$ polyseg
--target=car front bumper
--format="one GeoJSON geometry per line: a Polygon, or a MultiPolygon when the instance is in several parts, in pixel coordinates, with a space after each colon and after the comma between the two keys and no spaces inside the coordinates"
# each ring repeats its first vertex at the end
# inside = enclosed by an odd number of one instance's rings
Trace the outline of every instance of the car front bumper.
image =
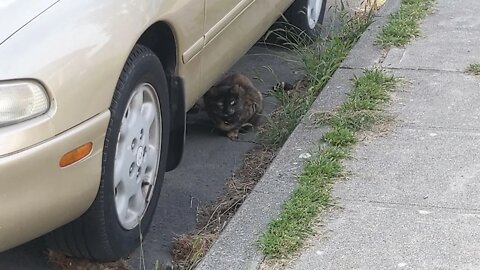
{"type": "Polygon", "coordinates": [[[24,150],[0,157],[0,252],[33,239],[65,224],[79,217],[86,211],[93,201],[98,191],[101,175],[102,154],[105,136],[111,112],[106,111],[69,130],[62,133],[48,140],[24,150]],[[93,142],[93,148],[90,154],[78,162],[64,168],[60,168],[59,161],[64,154],[88,142],[93,142]]]}

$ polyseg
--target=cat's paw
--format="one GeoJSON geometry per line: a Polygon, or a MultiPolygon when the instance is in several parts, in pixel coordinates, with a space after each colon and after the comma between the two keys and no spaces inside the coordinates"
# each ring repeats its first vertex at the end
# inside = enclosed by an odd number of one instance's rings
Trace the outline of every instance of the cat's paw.
{"type": "Polygon", "coordinates": [[[239,137],[239,130],[235,129],[236,130],[232,130],[227,133],[227,137],[232,140],[237,140],[239,137]]]}

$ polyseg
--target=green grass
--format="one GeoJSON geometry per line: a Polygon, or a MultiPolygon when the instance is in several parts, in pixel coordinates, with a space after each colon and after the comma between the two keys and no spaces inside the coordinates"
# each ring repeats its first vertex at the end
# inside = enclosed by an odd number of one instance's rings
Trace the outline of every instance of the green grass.
{"type": "Polygon", "coordinates": [[[343,146],[347,146],[352,144],[356,141],[354,132],[350,129],[344,126],[334,126],[331,131],[325,134],[323,138],[323,140],[331,145],[336,146],[342,147],[343,146]]]}
{"type": "Polygon", "coordinates": [[[358,39],[372,21],[372,15],[368,14],[363,16],[348,19],[342,15],[338,15],[343,21],[343,27],[337,32],[324,39],[313,40],[305,36],[291,34],[287,36],[291,39],[286,41],[289,48],[293,50],[303,64],[305,70],[308,88],[299,96],[292,97],[287,95],[284,91],[276,91],[271,93],[279,100],[280,105],[278,110],[274,112],[269,121],[260,132],[259,139],[263,144],[275,148],[280,147],[285,141],[298,124],[303,115],[307,112],[311,105],[333,74],[338,68],[358,39]]]}
{"type": "Polygon", "coordinates": [[[259,243],[261,249],[268,258],[285,258],[297,251],[302,245],[304,241],[311,233],[311,229],[315,218],[321,209],[328,207],[331,203],[330,193],[331,185],[335,179],[343,174],[342,160],[349,156],[351,145],[355,143],[355,136],[356,132],[370,128],[375,124],[378,117],[382,112],[382,105],[389,100],[389,93],[396,85],[397,79],[387,75],[380,69],[366,70],[362,76],[354,79],[354,87],[347,100],[335,114],[321,114],[324,118],[321,122],[330,124],[331,130],[324,135],[321,143],[327,145],[310,160],[306,162],[304,170],[299,179],[298,186],[286,203],[280,216],[269,224],[259,243]]]}
{"type": "Polygon", "coordinates": [[[465,71],[468,74],[476,75],[480,75],[480,64],[470,64],[465,71]]]}
{"type": "Polygon", "coordinates": [[[412,38],[420,36],[419,22],[431,11],[434,1],[435,0],[403,0],[400,9],[389,17],[388,21],[377,38],[377,43],[381,45],[383,48],[400,47],[404,46],[410,42],[412,38]]]}

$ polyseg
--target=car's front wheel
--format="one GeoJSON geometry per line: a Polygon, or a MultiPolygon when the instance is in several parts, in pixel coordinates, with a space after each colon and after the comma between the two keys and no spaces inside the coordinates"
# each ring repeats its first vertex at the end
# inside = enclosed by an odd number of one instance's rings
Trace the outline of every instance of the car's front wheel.
{"type": "Polygon", "coordinates": [[[103,154],[102,177],[98,194],[89,210],[80,218],[50,234],[47,238],[49,245],[74,257],[80,257],[103,261],[112,261],[128,255],[139,245],[140,235],[146,233],[153,217],[159,196],[165,170],[170,122],[168,91],[166,77],[160,61],[154,53],[146,47],[137,45],[131,53],[119,79],[110,108],[111,117],[106,136],[103,154]]]}
{"type": "Polygon", "coordinates": [[[285,14],[289,23],[293,25],[296,29],[301,31],[312,37],[316,35],[318,31],[318,27],[322,24],[326,10],[326,6],[327,0],[296,0],[285,14]]]}

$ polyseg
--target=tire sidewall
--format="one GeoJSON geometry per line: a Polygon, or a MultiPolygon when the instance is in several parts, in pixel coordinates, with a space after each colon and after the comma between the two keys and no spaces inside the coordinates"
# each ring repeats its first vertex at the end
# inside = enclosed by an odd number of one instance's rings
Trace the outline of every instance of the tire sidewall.
{"type": "Polygon", "coordinates": [[[287,16],[289,20],[289,22],[301,31],[305,33],[309,36],[313,37],[318,35],[318,25],[322,24],[326,12],[326,8],[327,0],[323,0],[318,20],[317,27],[312,30],[310,27],[306,10],[308,6],[308,0],[296,0],[292,5],[287,12],[287,16]]]}
{"type": "Polygon", "coordinates": [[[166,166],[166,161],[168,150],[169,122],[169,118],[168,86],[165,74],[161,64],[157,57],[149,50],[143,47],[142,53],[133,59],[132,63],[127,63],[126,69],[124,69],[115,93],[118,98],[112,104],[111,108],[112,114],[111,119],[106,137],[104,152],[102,176],[103,207],[105,218],[105,231],[109,243],[114,254],[119,257],[125,256],[134,248],[138,246],[140,233],[145,234],[147,231],[153,217],[157,204],[160,193],[166,166]],[[162,118],[161,124],[162,128],[162,137],[161,144],[160,163],[158,168],[157,177],[151,200],[139,226],[129,230],[124,229],[119,221],[115,204],[114,189],[114,179],[113,175],[115,164],[116,149],[121,122],[129,100],[134,89],[141,83],[148,83],[153,86],[158,96],[162,118]]]}

